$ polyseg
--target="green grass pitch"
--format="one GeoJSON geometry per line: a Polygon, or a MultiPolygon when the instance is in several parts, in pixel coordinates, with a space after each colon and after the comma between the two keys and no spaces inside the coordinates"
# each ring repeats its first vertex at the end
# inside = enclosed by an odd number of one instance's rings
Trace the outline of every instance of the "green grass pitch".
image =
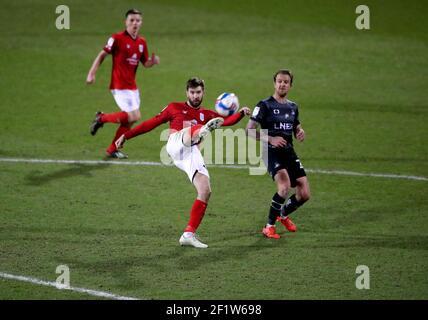
{"type": "MultiPolygon", "coordinates": [[[[137,5],[145,14],[141,34],[147,38],[149,49],[161,57],[161,65],[151,69],[139,68],[137,79],[142,99],[142,120],[155,115],[170,101],[184,101],[185,81],[191,76],[198,75],[206,81],[205,106],[210,107],[220,92],[233,91],[239,96],[241,104],[251,107],[273,92],[271,77],[278,68],[289,67],[295,74],[295,83],[289,98],[299,103],[301,121],[307,133],[307,141],[295,147],[308,172],[312,199],[292,216],[299,229],[295,234],[282,232],[279,242],[266,239],[260,234],[275,187],[269,176],[250,176],[245,169],[210,167],[213,194],[198,234],[211,246],[205,250],[179,247],[178,239],[185,225],[195,194],[184,173],[173,167],[159,166],[126,166],[87,164],[47,164],[0,162],[0,272],[55,281],[57,265],[69,265],[71,285],[142,299],[428,299],[428,181],[381,177],[323,174],[316,170],[332,170],[428,177],[427,110],[428,65],[427,4],[422,1],[364,1],[370,7],[370,30],[357,30],[355,25],[357,1],[280,1],[148,0],[137,5]],[[360,290],[355,287],[357,265],[367,265],[370,271],[370,290],[360,290]]],[[[130,1],[68,1],[72,29],[59,31],[55,27],[57,1],[34,1],[3,2],[0,14],[0,113],[2,121],[0,128],[0,158],[102,160],[116,126],[106,125],[95,137],[89,136],[89,124],[96,110],[111,112],[118,110],[108,89],[112,59],[107,59],[98,71],[96,85],[85,86],[86,75],[94,58],[111,34],[123,29],[123,13],[137,4],[130,1]]],[[[0,278],[0,299],[95,299],[89,295],[0,278]]],[[[159,153],[164,144],[158,137],[165,126],[125,144],[130,160],[159,162],[159,153]]],[[[244,128],[246,119],[234,128],[244,128]]]]}

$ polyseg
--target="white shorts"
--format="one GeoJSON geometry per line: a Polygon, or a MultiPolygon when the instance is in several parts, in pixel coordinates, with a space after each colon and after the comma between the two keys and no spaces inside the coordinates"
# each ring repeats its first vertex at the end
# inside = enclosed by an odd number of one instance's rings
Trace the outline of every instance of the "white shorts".
{"type": "Polygon", "coordinates": [[[139,90],[131,90],[123,89],[125,90],[119,89],[112,89],[111,92],[116,102],[116,103],[122,111],[129,112],[139,109],[140,105],[140,101],[139,90]]]}
{"type": "Polygon", "coordinates": [[[166,146],[166,150],[172,159],[175,165],[186,173],[190,181],[193,182],[194,177],[197,172],[201,173],[209,178],[209,174],[207,169],[202,155],[197,145],[194,145],[190,147],[183,145],[183,135],[186,130],[187,129],[183,129],[170,135],[166,146]]]}

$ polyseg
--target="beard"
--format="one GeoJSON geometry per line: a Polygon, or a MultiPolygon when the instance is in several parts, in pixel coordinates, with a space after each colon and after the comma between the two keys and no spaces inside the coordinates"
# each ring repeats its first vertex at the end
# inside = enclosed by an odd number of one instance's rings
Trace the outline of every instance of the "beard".
{"type": "Polygon", "coordinates": [[[203,100],[190,100],[189,98],[188,102],[190,105],[191,106],[195,108],[197,108],[201,105],[202,101],[203,100]]]}

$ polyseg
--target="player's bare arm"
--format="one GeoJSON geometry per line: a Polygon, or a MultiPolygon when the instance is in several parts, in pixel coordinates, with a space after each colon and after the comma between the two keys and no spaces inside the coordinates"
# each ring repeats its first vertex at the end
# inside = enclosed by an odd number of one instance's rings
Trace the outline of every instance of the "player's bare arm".
{"type": "Polygon", "coordinates": [[[296,127],[295,134],[296,139],[300,142],[303,142],[305,138],[305,132],[300,124],[296,127]]]}
{"type": "Polygon", "coordinates": [[[160,60],[159,56],[158,56],[153,53],[152,53],[151,57],[145,62],[143,64],[145,68],[149,68],[155,65],[156,65],[160,64],[160,60]]]}
{"type": "Polygon", "coordinates": [[[103,50],[102,49],[95,59],[88,73],[86,81],[87,84],[92,84],[95,82],[96,74],[97,71],[99,67],[104,60],[108,53],[103,50]]]}
{"type": "Polygon", "coordinates": [[[287,141],[282,137],[278,136],[269,136],[262,133],[258,130],[256,130],[260,127],[258,122],[251,119],[250,119],[248,125],[247,123],[246,131],[247,135],[259,141],[268,142],[273,146],[276,147],[282,147],[287,145],[287,141]]]}

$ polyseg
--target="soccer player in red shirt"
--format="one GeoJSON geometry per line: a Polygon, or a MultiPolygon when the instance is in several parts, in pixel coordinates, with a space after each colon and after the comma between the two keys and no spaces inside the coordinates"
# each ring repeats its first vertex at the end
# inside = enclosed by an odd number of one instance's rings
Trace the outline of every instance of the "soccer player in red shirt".
{"type": "Polygon", "coordinates": [[[140,61],[146,69],[160,63],[160,58],[153,53],[150,58],[149,55],[146,40],[138,35],[140,29],[142,24],[142,13],[134,8],[127,11],[125,20],[126,30],[112,35],[103,49],[95,59],[88,73],[86,83],[90,84],[94,83],[97,70],[108,54],[112,55],[113,62],[110,89],[117,104],[122,111],[108,114],[98,111],[90,129],[91,134],[95,135],[98,129],[102,127],[105,122],[117,123],[120,125],[111,144],[106,151],[108,156],[114,158],[128,158],[125,154],[116,149],[115,140],[130,129],[133,123],[140,119],[140,98],[135,79],[136,71],[140,61]]]}
{"type": "Polygon", "coordinates": [[[204,162],[202,155],[199,149],[199,145],[202,140],[209,132],[222,126],[230,126],[236,124],[246,115],[250,115],[250,108],[244,107],[236,113],[228,117],[223,117],[214,111],[205,109],[201,105],[204,94],[204,81],[195,77],[188,80],[186,90],[187,102],[174,102],[169,104],[156,116],[143,122],[134,128],[128,131],[116,141],[117,148],[121,148],[125,141],[141,134],[147,133],[163,123],[169,122],[170,130],[169,138],[166,146],[166,150],[173,160],[175,165],[186,173],[190,181],[195,187],[197,191],[197,197],[193,204],[190,214],[190,218],[182,236],[178,239],[180,244],[201,248],[207,248],[208,246],[200,241],[195,234],[195,233],[203,218],[211,192],[209,174],[204,162]]]}

